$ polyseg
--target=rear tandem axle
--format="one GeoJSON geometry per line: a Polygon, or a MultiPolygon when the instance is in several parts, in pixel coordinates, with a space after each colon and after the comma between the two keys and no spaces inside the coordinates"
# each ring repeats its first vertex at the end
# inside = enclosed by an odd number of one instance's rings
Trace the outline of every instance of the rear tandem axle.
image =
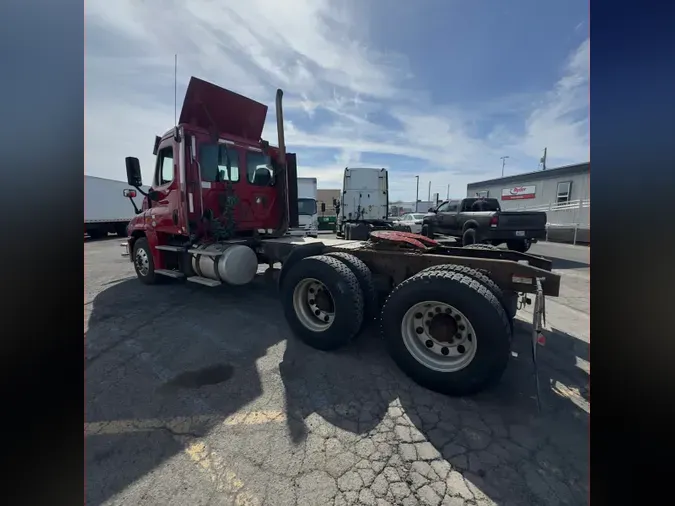
{"type": "Polygon", "coordinates": [[[447,247],[420,235],[401,232],[379,231],[372,233],[368,241],[287,237],[257,240],[245,239],[207,246],[160,245],[155,247],[167,269],[154,269],[153,255],[146,237],[132,237],[124,244],[141,282],[152,284],[167,276],[213,286],[223,284],[244,284],[252,280],[259,264],[283,264],[278,281],[285,317],[294,334],[305,343],[317,349],[330,351],[346,345],[370,323],[379,319],[382,337],[389,353],[400,368],[421,386],[450,395],[468,395],[482,390],[500,379],[509,360],[518,293],[535,295],[533,322],[533,356],[536,361],[536,342],[544,316],[544,295],[558,296],[561,277],[551,272],[551,262],[541,257],[479,245],[462,248],[447,247]],[[386,296],[385,304],[380,304],[380,295],[386,296]]]}

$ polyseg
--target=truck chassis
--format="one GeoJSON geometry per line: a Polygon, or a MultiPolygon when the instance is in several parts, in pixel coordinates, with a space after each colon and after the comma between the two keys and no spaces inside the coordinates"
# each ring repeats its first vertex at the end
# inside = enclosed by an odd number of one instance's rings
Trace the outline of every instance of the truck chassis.
{"type": "Polygon", "coordinates": [[[373,231],[367,241],[301,237],[245,238],[204,246],[180,244],[167,244],[150,247],[145,237],[135,234],[122,244],[142,282],[150,285],[170,277],[215,287],[223,283],[244,284],[254,278],[258,265],[268,264],[272,273],[274,264],[281,263],[278,284],[285,317],[294,334],[307,344],[327,352],[345,346],[370,323],[379,320],[382,337],[389,353],[400,368],[417,383],[432,390],[451,395],[473,394],[495,383],[501,378],[509,359],[515,313],[519,294],[523,303],[531,303],[528,293],[535,296],[533,323],[533,356],[536,360],[536,345],[544,314],[544,295],[558,296],[561,277],[551,272],[552,262],[542,257],[480,245],[461,248],[446,246],[420,235],[393,231],[373,231]],[[153,259],[161,255],[163,269],[155,269],[153,259]]]}

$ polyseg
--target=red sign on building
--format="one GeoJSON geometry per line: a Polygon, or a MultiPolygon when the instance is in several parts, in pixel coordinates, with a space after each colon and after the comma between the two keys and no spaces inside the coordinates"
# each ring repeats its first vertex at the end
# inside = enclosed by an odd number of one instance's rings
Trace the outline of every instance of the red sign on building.
{"type": "Polygon", "coordinates": [[[536,194],[536,186],[518,186],[513,188],[503,189],[502,191],[501,200],[511,200],[530,199],[535,198],[536,194]]]}

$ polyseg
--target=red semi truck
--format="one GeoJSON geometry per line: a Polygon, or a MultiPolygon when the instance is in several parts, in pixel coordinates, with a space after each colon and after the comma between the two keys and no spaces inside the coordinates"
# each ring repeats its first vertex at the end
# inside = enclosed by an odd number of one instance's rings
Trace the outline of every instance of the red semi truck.
{"type": "Polygon", "coordinates": [[[129,198],[139,192],[144,196],[142,206],[130,223],[124,245],[141,283],[155,284],[172,278],[214,287],[222,284],[243,285],[253,280],[260,265],[282,264],[278,279],[280,297],[287,323],[297,337],[316,349],[333,350],[349,343],[370,322],[379,318],[384,344],[398,366],[421,386],[452,395],[472,394],[499,380],[508,363],[518,294],[524,302],[531,301],[526,294],[535,294],[533,337],[539,332],[545,295],[558,296],[560,277],[551,272],[551,262],[544,258],[482,245],[465,248],[447,247],[421,235],[392,231],[376,231],[365,241],[287,237],[288,228],[298,226],[296,156],[285,151],[281,89],[276,92],[277,147],[261,139],[267,106],[194,77],[189,82],[178,125],[155,140],[156,161],[151,189],[143,191],[138,158],[126,158],[127,182],[137,190],[124,190],[129,198]]]}

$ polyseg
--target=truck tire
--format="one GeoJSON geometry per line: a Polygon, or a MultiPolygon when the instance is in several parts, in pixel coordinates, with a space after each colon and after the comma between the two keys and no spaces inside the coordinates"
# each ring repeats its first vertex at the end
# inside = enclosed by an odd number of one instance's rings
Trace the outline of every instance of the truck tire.
{"type": "Polygon", "coordinates": [[[373,320],[378,316],[379,310],[378,299],[373,280],[372,273],[364,262],[355,256],[344,252],[330,252],[325,255],[337,259],[346,265],[356,277],[362,292],[364,301],[364,324],[373,320]]]}
{"type": "Polygon", "coordinates": [[[466,246],[476,244],[477,240],[476,235],[476,229],[474,228],[467,228],[464,232],[462,236],[462,247],[466,246]]]}
{"type": "Polygon", "coordinates": [[[497,250],[501,249],[496,246],[488,244],[471,244],[463,247],[470,249],[474,249],[493,250],[497,250]]]}
{"type": "Polygon", "coordinates": [[[154,262],[148,242],[145,237],[140,237],[134,242],[133,253],[133,262],[134,268],[139,279],[143,284],[150,285],[156,284],[160,281],[161,277],[156,275],[155,272],[154,262]]]}
{"type": "Polygon", "coordinates": [[[391,357],[406,374],[422,386],[444,394],[460,396],[474,394],[499,381],[507,365],[510,354],[511,329],[507,316],[501,304],[488,288],[478,281],[461,273],[438,270],[420,272],[404,281],[395,288],[389,296],[382,311],[382,335],[391,357]]]}
{"type": "Polygon", "coordinates": [[[284,277],[281,288],[281,298],[285,317],[293,333],[306,344],[313,348],[325,351],[335,350],[349,343],[357,334],[362,326],[364,310],[363,295],[357,279],[348,266],[339,260],[325,255],[306,257],[299,261],[284,277]]]}
{"type": "Polygon", "coordinates": [[[467,266],[454,264],[442,264],[427,268],[420,272],[431,271],[454,272],[462,274],[478,281],[486,287],[501,303],[509,319],[514,319],[516,312],[516,308],[513,303],[510,296],[505,293],[485,272],[467,266]]]}
{"type": "Polygon", "coordinates": [[[434,239],[434,235],[433,226],[430,224],[423,224],[421,234],[422,235],[431,239],[434,239]]]}
{"type": "Polygon", "coordinates": [[[507,241],[507,249],[514,251],[524,253],[530,249],[531,245],[531,241],[526,239],[524,240],[513,240],[507,241]]]}

